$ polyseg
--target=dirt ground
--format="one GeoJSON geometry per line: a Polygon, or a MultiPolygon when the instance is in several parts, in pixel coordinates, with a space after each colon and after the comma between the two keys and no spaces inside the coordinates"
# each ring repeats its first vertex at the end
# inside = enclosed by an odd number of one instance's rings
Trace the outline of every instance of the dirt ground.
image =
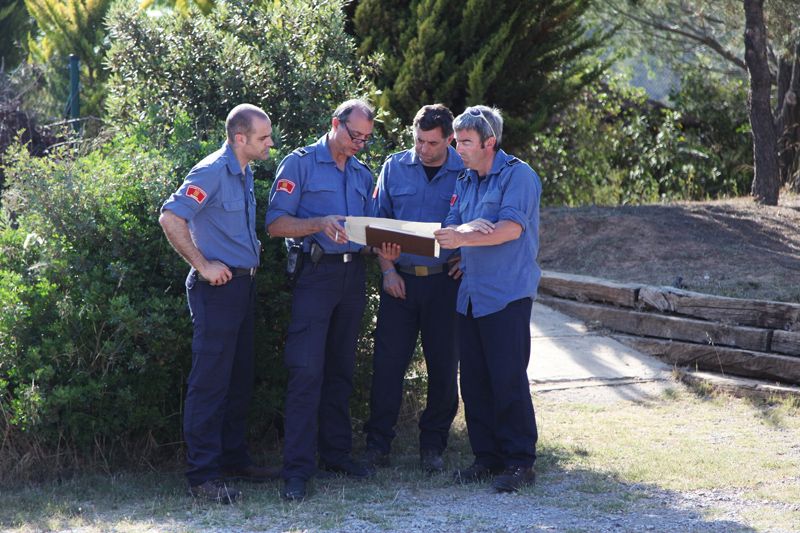
{"type": "Polygon", "coordinates": [[[544,270],[594,276],[617,281],[676,286],[688,290],[727,296],[800,302],[800,196],[784,194],[778,207],[760,206],[748,198],[703,202],[693,202],[621,207],[543,208],[541,214],[539,263],[544,270]]]}

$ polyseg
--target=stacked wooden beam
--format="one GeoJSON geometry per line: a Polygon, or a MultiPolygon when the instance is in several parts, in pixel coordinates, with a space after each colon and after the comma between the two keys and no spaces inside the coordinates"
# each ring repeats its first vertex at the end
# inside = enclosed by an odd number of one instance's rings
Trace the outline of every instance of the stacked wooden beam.
{"type": "Polygon", "coordinates": [[[621,334],[616,337],[643,352],[657,356],[675,365],[735,375],[795,384],[800,384],[800,304],[722,297],[665,287],[618,283],[591,277],[545,271],[540,284],[539,301],[566,314],[621,334]]]}

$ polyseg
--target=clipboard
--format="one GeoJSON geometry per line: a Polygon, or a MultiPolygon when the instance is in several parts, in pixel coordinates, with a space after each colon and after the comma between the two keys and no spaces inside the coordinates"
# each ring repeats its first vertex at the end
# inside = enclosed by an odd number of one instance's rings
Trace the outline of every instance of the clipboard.
{"type": "Polygon", "coordinates": [[[439,258],[440,252],[440,248],[439,244],[433,236],[425,235],[401,229],[384,227],[379,225],[367,225],[365,229],[366,237],[366,244],[370,246],[381,247],[383,242],[398,244],[401,248],[401,252],[423,256],[439,258]]]}

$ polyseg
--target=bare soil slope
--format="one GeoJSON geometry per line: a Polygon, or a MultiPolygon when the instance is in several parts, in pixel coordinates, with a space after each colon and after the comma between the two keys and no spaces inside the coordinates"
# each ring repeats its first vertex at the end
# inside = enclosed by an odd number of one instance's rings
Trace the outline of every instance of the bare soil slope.
{"type": "Polygon", "coordinates": [[[784,194],[778,207],[760,206],[748,198],[717,201],[618,207],[543,208],[541,215],[541,237],[539,261],[543,269],[599,277],[622,282],[637,282],[656,285],[671,285],[695,291],[728,296],[800,302],[800,196],[784,194]]]}

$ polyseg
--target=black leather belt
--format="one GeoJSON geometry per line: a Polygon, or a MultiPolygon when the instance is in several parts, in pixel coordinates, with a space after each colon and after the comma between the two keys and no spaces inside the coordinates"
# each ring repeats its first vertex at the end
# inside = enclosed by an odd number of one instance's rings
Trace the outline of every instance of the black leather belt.
{"type": "Polygon", "coordinates": [[[237,268],[230,268],[234,278],[235,277],[247,276],[254,277],[258,267],[245,268],[241,268],[235,267],[237,268]]]}
{"type": "MultiPolygon", "coordinates": [[[[257,267],[245,268],[241,268],[237,267],[231,268],[229,267],[233,277],[241,277],[245,276],[254,277],[257,271],[257,267]]],[[[196,276],[198,281],[205,282],[210,282],[201,275],[199,271],[195,271],[196,276]]]]}
{"type": "Polygon", "coordinates": [[[447,269],[446,263],[433,266],[409,266],[395,265],[395,269],[401,272],[417,276],[427,276],[441,273],[447,269]]]}
{"type": "MultiPolygon", "coordinates": [[[[355,260],[361,254],[355,253],[345,253],[343,254],[326,254],[322,255],[320,259],[317,263],[349,263],[355,260]]],[[[304,253],[305,258],[308,262],[313,264],[310,253],[304,253]]]]}

